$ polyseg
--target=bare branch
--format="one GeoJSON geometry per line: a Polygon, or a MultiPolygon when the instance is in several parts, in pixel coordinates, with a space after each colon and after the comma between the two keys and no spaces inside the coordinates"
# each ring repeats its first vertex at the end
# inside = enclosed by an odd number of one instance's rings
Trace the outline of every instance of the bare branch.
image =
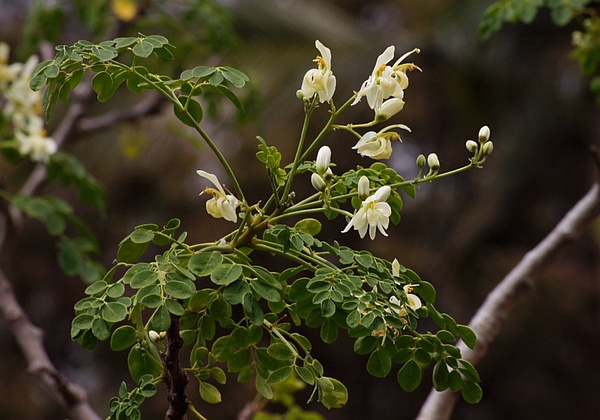
{"type": "MultiPolygon", "coordinates": [[[[573,244],[600,214],[600,182],[597,181],[590,189],[563,218],[547,237],[533,249],[527,253],[519,263],[496,287],[489,295],[473,317],[469,325],[477,335],[478,340],[475,349],[471,350],[461,341],[458,346],[462,353],[464,359],[475,365],[485,356],[490,346],[499,334],[502,327],[516,303],[532,285],[536,276],[553,262],[567,249],[573,244]]],[[[450,418],[458,395],[449,391],[438,392],[432,389],[417,418],[419,420],[445,420],[450,418]]],[[[593,154],[597,167],[599,162],[597,154],[593,154]]]]}
{"type": "Polygon", "coordinates": [[[126,109],[115,111],[96,117],[89,117],[81,119],[78,127],[78,131],[85,132],[90,132],[99,131],[113,126],[119,123],[124,122],[133,121],[142,117],[154,114],[160,111],[161,106],[165,98],[157,94],[152,94],[147,98],[126,109]]]}
{"type": "Polygon", "coordinates": [[[52,397],[67,411],[69,418],[76,420],[100,420],[100,416],[96,413],[88,403],[86,393],[81,387],[72,383],[57,371],[50,360],[43,345],[43,331],[33,324],[15,297],[12,286],[4,272],[0,270],[0,314],[5,318],[10,329],[28,363],[28,371],[36,376],[52,397]]]}

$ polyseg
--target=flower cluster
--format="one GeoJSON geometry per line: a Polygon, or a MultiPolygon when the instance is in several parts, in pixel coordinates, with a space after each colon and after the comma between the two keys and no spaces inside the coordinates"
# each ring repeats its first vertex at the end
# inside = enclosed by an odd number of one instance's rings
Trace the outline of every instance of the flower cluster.
{"type": "Polygon", "coordinates": [[[15,145],[20,154],[38,162],[47,163],[49,159],[57,150],[57,146],[54,140],[46,135],[41,108],[41,94],[32,90],[29,86],[33,72],[38,62],[37,57],[33,56],[23,63],[8,64],[9,48],[7,44],[0,42],[0,98],[2,107],[1,111],[12,125],[15,145]]]}

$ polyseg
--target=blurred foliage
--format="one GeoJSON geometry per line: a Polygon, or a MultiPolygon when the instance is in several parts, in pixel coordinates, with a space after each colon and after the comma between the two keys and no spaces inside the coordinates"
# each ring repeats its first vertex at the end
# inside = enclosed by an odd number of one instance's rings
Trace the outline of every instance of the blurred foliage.
{"type": "Polygon", "coordinates": [[[502,28],[504,23],[518,23],[530,24],[537,18],[540,8],[549,8],[552,21],[558,26],[565,26],[576,20],[578,29],[573,31],[572,40],[574,49],[571,55],[578,60],[582,72],[591,78],[590,87],[596,96],[596,102],[600,106],[600,18],[598,14],[597,1],[593,0],[501,0],[488,7],[481,20],[479,29],[480,35],[483,39],[487,39],[502,28]]]}

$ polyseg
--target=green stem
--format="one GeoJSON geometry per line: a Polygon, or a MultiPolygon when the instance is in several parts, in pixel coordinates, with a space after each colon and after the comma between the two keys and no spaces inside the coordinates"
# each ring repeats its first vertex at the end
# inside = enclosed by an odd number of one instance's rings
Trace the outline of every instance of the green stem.
{"type": "MultiPolygon", "coordinates": [[[[300,159],[306,138],[309,122],[313,112],[316,107],[316,103],[317,99],[315,95],[315,97],[308,107],[305,116],[301,132],[291,170],[289,171],[288,175],[282,196],[282,201],[286,202],[291,189],[292,183],[297,169],[300,163],[304,159],[300,159]]],[[[274,191],[274,196],[276,193],[274,191]]]]}
{"type": "Polygon", "coordinates": [[[122,68],[135,74],[146,82],[168,99],[171,103],[187,116],[189,120],[193,123],[193,127],[200,135],[216,156],[228,175],[233,184],[236,196],[242,201],[246,201],[241,187],[233,170],[224,156],[216,145],[212,140],[189,113],[186,105],[181,103],[173,91],[156,82],[145,75],[138,73],[133,66],[131,67],[117,61],[110,61],[113,63],[122,68]]]}

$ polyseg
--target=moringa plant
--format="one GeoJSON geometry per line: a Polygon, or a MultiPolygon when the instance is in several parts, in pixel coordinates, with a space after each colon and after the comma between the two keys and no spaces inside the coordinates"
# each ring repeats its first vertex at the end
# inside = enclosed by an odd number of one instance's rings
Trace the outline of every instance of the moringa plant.
{"type": "MultiPolygon", "coordinates": [[[[460,337],[471,349],[477,344],[474,332],[435,307],[436,288],[396,259],[390,262],[369,252],[318,238],[323,228],[332,229],[326,221],[340,217],[348,223],[340,233],[375,239],[378,234],[386,236],[389,223],[399,224],[404,196],[415,197],[417,186],[483,165],[493,149],[488,126],[481,127],[477,139],[465,142],[470,156],[466,165],[443,173],[436,153],[416,157],[418,175],[408,180],[382,162],[393,154],[392,142],[401,139],[400,130],[410,131],[406,125],[388,122],[402,110],[410,72],[420,68],[415,64],[404,62],[417,48],[394,61],[395,49],[392,45],[379,56],[373,70],[359,90],[335,102],[336,83],[330,50],[317,40],[316,68],[307,70],[297,94],[305,114],[292,161],[286,163],[277,148],[258,136],[257,164],[264,165],[271,193],[255,203],[247,201],[246,187],[224,153],[202,127],[203,111],[202,96],[210,90],[223,95],[242,111],[243,104],[233,91],[243,87],[249,78],[241,71],[228,66],[199,66],[183,71],[177,79],[155,73],[141,63],[152,55],[165,60],[173,58],[174,48],[164,36],[142,35],[94,43],[86,41],[58,46],[55,58],[40,63],[31,74],[30,86],[35,92],[46,88],[41,106],[49,118],[58,100],[66,102],[87,71],[94,74],[90,82],[100,102],[108,101],[121,85],[136,94],[152,89],[169,101],[178,120],[194,129],[219,162],[226,177],[225,183],[208,171],[197,170],[207,213],[232,225],[231,232],[220,238],[205,238],[206,242],[190,243],[175,217],[162,226],[152,223],[140,224],[120,242],[114,265],[84,291],[86,296],[76,303],[70,336],[88,350],[108,339],[113,351],[128,351],[128,368],[136,386],[129,388],[124,381],[110,403],[111,419],[140,419],[139,406],[163,384],[168,389],[168,418],[181,418],[190,412],[202,419],[202,407],[193,407],[187,396],[190,379],[205,403],[221,402],[220,388],[235,373],[239,382],[253,381],[261,398],[272,399],[276,385],[294,377],[314,388],[310,400],[317,400],[328,408],[341,408],[348,400],[347,388],[329,375],[313,350],[313,345],[298,327],[318,328],[323,342],[334,343],[341,331],[354,339],[354,352],[366,356],[366,370],[375,377],[385,377],[393,371],[401,388],[410,392],[420,385],[424,370],[433,364],[432,381],[436,390],[460,391],[467,402],[477,403],[482,397],[478,373],[454,344],[460,337]],[[370,167],[358,166],[341,174],[336,169],[327,136],[336,129],[357,142],[350,148],[375,161],[370,167]],[[374,111],[371,122],[351,123],[343,120],[344,110],[365,103],[374,111]],[[307,134],[315,112],[328,112],[329,118],[314,138],[307,134]],[[278,269],[256,263],[262,253],[278,260],[278,269]],[[440,328],[436,331],[423,331],[418,322],[427,316],[440,328]],[[298,183],[311,184],[315,192],[304,197],[296,192],[298,183]],[[151,259],[146,253],[150,243],[163,249],[151,259]],[[183,360],[181,348],[188,347],[189,360],[183,360]]],[[[54,149],[46,148],[39,161],[52,162],[54,149]]],[[[18,143],[19,152],[27,155],[26,148],[18,143]]]]}

